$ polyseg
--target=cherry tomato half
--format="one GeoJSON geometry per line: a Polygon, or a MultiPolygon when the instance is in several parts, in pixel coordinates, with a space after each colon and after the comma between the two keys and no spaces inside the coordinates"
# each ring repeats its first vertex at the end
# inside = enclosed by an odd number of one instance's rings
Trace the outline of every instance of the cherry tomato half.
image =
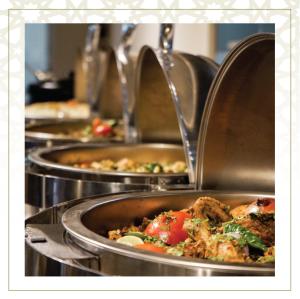
{"type": "Polygon", "coordinates": [[[153,244],[149,243],[143,243],[145,244],[140,244],[133,246],[136,248],[142,249],[150,251],[157,253],[164,253],[166,252],[165,248],[157,246],[153,244]]]}
{"type": "Polygon", "coordinates": [[[93,134],[96,136],[106,136],[110,135],[112,131],[112,127],[106,124],[101,124],[93,128],[93,134]]]}
{"type": "Polygon", "coordinates": [[[272,198],[261,198],[256,201],[256,206],[258,206],[260,213],[264,214],[267,213],[275,213],[275,200],[272,198]]]}
{"type": "Polygon", "coordinates": [[[170,245],[174,245],[178,243],[183,241],[188,238],[188,234],[186,230],[183,229],[183,225],[186,218],[191,218],[191,215],[185,212],[179,211],[172,211],[167,213],[162,214],[155,218],[147,227],[145,231],[145,234],[150,236],[157,237],[165,243],[170,245]]]}

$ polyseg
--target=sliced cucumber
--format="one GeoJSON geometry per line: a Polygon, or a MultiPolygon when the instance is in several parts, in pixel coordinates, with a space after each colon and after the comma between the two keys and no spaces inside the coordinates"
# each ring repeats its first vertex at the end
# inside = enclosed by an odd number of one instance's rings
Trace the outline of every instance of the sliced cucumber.
{"type": "Polygon", "coordinates": [[[117,243],[118,243],[134,247],[135,246],[141,244],[143,244],[144,243],[142,239],[136,236],[132,236],[126,235],[128,236],[124,236],[118,239],[117,238],[117,243]]]}

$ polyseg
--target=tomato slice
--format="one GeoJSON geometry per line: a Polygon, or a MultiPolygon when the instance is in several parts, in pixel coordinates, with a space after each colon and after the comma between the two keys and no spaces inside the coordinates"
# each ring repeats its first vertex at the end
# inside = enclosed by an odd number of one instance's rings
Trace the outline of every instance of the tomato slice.
{"type": "Polygon", "coordinates": [[[133,246],[136,248],[142,249],[150,251],[157,253],[166,253],[166,249],[162,247],[160,247],[150,243],[142,243],[144,244],[140,244],[133,246]]]}
{"type": "Polygon", "coordinates": [[[259,199],[256,201],[256,205],[258,206],[260,213],[264,214],[267,213],[275,213],[275,200],[272,198],[261,198],[263,199],[259,199]]]}
{"type": "Polygon", "coordinates": [[[106,124],[101,124],[93,128],[93,132],[95,136],[106,136],[110,135],[110,134],[112,131],[112,127],[106,124]]]}
{"type": "Polygon", "coordinates": [[[178,243],[183,241],[188,238],[188,234],[186,230],[183,229],[183,226],[185,219],[191,218],[191,215],[185,212],[179,211],[172,211],[170,212],[164,213],[155,218],[147,227],[144,233],[149,236],[156,237],[163,241],[165,243],[170,245],[174,245],[178,243]]]}

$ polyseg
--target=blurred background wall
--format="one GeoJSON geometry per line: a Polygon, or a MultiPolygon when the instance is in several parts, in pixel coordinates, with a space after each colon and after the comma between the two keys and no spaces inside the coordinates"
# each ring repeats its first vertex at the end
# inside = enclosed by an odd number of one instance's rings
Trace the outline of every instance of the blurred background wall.
{"type": "MultiPolygon", "coordinates": [[[[88,24],[26,24],[25,31],[25,73],[26,95],[26,103],[30,102],[30,96],[28,90],[30,84],[38,83],[33,73],[35,70],[52,71],[57,79],[67,79],[75,69],[84,47],[87,28],[88,24]]],[[[186,51],[192,54],[205,55],[215,60],[216,62],[221,63],[228,52],[234,45],[242,39],[252,34],[260,32],[275,32],[275,28],[274,24],[176,24],[174,41],[173,45],[175,50],[186,51]]],[[[159,28],[159,24],[148,24],[145,33],[138,33],[146,35],[147,39],[154,41],[158,37],[159,28]]]]}
{"type": "Polygon", "coordinates": [[[275,24],[216,24],[216,49],[215,58],[216,62],[221,63],[228,52],[234,45],[242,39],[250,35],[261,32],[268,32],[275,33],[275,24]]]}
{"type": "Polygon", "coordinates": [[[34,83],[37,81],[33,74],[35,70],[49,70],[49,45],[50,37],[49,33],[50,25],[44,24],[26,24],[25,31],[25,76],[26,98],[26,103],[29,99],[29,95],[27,90],[29,85],[34,83]]]}

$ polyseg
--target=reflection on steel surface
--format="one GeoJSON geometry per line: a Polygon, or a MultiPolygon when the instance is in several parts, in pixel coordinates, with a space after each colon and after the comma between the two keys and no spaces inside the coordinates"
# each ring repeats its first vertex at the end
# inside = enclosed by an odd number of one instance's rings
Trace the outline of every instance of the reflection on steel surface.
{"type": "MultiPolygon", "coordinates": [[[[268,193],[248,193],[205,191],[177,191],[173,192],[147,193],[137,193],[101,196],[79,201],[74,201],[56,206],[26,220],[26,230],[30,234],[26,239],[27,245],[32,248],[42,256],[47,256],[53,260],[58,260],[62,265],[68,265],[74,267],[74,273],[80,269],[90,274],[107,275],[191,275],[248,275],[261,275],[274,276],[275,270],[272,265],[243,264],[225,263],[161,255],[153,253],[145,253],[133,248],[117,243],[99,235],[106,230],[126,225],[135,219],[157,214],[161,211],[171,209],[175,210],[187,207],[198,197],[202,195],[212,196],[233,207],[241,204],[250,202],[259,197],[264,196],[273,197],[268,193]],[[42,236],[51,241],[49,244],[45,243],[38,244],[30,242],[30,237],[35,235],[42,236]],[[57,248],[65,248],[67,255],[57,252],[57,248]],[[88,262],[88,254],[91,260],[98,258],[99,263],[88,262]],[[56,227],[58,234],[52,237],[51,231],[56,227]],[[61,220],[68,233],[66,235],[60,225],[61,220]]],[[[68,275],[73,275],[71,270],[68,275]]]]}
{"type": "Polygon", "coordinates": [[[184,160],[184,154],[181,146],[166,144],[131,144],[125,145],[77,144],[57,147],[40,149],[30,152],[28,156],[28,164],[26,170],[26,203],[30,204],[36,207],[45,208],[61,202],[92,195],[137,190],[151,191],[152,190],[163,190],[172,186],[175,188],[192,188],[188,184],[188,178],[186,173],[176,173],[164,174],[119,172],[77,168],[71,165],[79,161],[98,160],[109,157],[117,160],[125,157],[134,159],[137,161],[150,160],[157,161],[170,160],[175,161],[180,160],[184,160]]]}
{"type": "Polygon", "coordinates": [[[229,53],[217,74],[211,86],[203,116],[203,120],[199,134],[197,176],[197,187],[204,189],[233,190],[257,190],[274,192],[275,159],[274,155],[275,151],[275,38],[273,34],[262,33],[251,36],[240,43],[229,53]]]}

